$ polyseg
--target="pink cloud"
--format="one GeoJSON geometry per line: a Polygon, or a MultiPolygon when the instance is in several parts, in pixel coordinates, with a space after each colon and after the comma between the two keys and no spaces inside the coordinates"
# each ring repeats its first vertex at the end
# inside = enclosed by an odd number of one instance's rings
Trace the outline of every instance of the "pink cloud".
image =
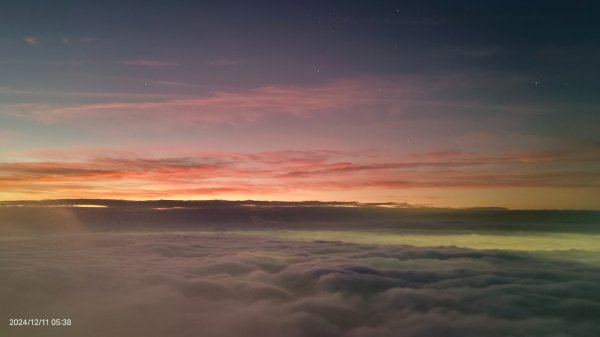
{"type": "MultiPolygon", "coordinates": [[[[493,118],[493,124],[514,123],[518,116],[527,114],[539,108],[528,106],[497,106],[474,99],[466,99],[464,93],[472,89],[472,82],[480,83],[486,79],[451,76],[419,76],[390,80],[364,78],[323,83],[319,85],[273,85],[238,91],[217,91],[201,96],[176,97],[131,95],[109,97],[79,96],[80,100],[85,99],[89,103],[31,103],[27,102],[0,106],[0,113],[27,118],[31,118],[47,123],[67,123],[101,132],[117,133],[121,131],[131,132],[136,130],[171,131],[175,129],[181,132],[221,125],[239,126],[273,120],[282,117],[294,119],[317,119],[335,123],[353,123],[367,126],[376,124],[380,130],[390,126],[408,128],[410,123],[420,129],[426,117],[428,126],[433,118],[437,125],[456,125],[458,129],[477,122],[468,117],[474,111],[487,118],[493,118]],[[456,114],[447,114],[446,110],[461,112],[456,114]],[[487,110],[490,114],[481,114],[487,110]]],[[[161,61],[135,60],[129,63],[144,65],[159,65],[161,61]]],[[[181,85],[181,83],[155,82],[166,85],[181,85]]],[[[474,140],[486,138],[480,134],[474,140]]]]}
{"type": "Polygon", "coordinates": [[[298,118],[311,118],[313,115],[348,111],[349,107],[369,113],[381,108],[380,101],[383,94],[378,86],[373,86],[361,81],[342,81],[317,87],[275,86],[268,86],[246,91],[234,92],[216,92],[207,96],[157,101],[117,102],[86,104],[63,106],[54,106],[50,104],[29,104],[13,105],[9,107],[15,115],[32,117],[45,122],[76,121],[86,122],[95,121],[100,123],[104,122],[110,125],[137,124],[160,126],[171,125],[194,125],[203,126],[215,124],[241,124],[254,122],[272,115],[286,115],[298,118]]]}

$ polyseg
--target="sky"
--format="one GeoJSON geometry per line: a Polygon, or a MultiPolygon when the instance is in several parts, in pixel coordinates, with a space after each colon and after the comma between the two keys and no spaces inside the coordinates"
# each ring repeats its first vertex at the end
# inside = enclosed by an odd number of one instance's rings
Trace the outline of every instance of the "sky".
{"type": "Polygon", "coordinates": [[[498,206],[516,208],[600,209],[600,79],[600,6],[594,1],[547,2],[543,1],[53,1],[24,1],[2,3],[0,12],[0,200],[81,198],[144,199],[191,199],[394,202],[445,207],[498,206]]]}

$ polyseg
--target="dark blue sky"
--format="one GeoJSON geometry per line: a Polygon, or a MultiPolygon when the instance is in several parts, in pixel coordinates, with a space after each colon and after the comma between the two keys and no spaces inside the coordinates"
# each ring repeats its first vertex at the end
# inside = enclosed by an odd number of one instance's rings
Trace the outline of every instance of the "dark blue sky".
{"type": "Polygon", "coordinates": [[[20,1],[4,4],[0,18],[2,61],[13,65],[4,70],[3,85],[25,85],[40,71],[47,71],[53,78],[35,78],[40,83],[60,80],[59,85],[69,86],[85,75],[76,65],[113,76],[124,71],[114,64],[129,59],[153,59],[170,60],[186,65],[188,69],[163,69],[153,76],[191,80],[199,84],[249,87],[277,83],[315,82],[330,78],[366,75],[390,76],[414,73],[474,71],[496,73],[500,76],[519,75],[544,82],[545,90],[563,97],[594,100],[593,89],[599,85],[594,75],[600,71],[598,59],[600,35],[599,5],[592,1],[549,2],[545,1],[375,1],[257,1],[174,2],[170,1],[20,1]],[[211,60],[246,63],[246,67],[214,69],[204,63],[211,60]],[[38,49],[32,49],[22,43],[24,35],[39,39],[38,49]],[[190,67],[203,72],[202,79],[188,72],[190,67]],[[63,38],[71,41],[67,47],[61,42],[63,38]]]}

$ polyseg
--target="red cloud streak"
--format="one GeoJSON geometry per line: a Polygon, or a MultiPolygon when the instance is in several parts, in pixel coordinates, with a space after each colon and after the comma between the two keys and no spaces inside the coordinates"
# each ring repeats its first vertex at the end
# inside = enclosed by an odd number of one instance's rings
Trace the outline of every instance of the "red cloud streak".
{"type": "Polygon", "coordinates": [[[560,151],[489,156],[456,152],[444,152],[412,155],[409,160],[377,161],[374,156],[356,153],[348,161],[348,154],[334,151],[290,151],[247,154],[243,153],[209,153],[184,157],[168,158],[142,158],[126,159],[115,157],[96,157],[75,162],[57,161],[0,163],[0,187],[5,196],[18,195],[35,192],[36,196],[55,197],[67,195],[71,197],[91,197],[106,196],[137,199],[176,196],[222,196],[242,194],[252,196],[258,196],[291,193],[295,191],[310,192],[360,190],[394,190],[426,188],[537,187],[557,187],[600,188],[600,174],[587,164],[599,162],[599,154],[592,152],[583,153],[560,151]],[[568,167],[574,162],[580,163],[576,172],[568,167]]]}

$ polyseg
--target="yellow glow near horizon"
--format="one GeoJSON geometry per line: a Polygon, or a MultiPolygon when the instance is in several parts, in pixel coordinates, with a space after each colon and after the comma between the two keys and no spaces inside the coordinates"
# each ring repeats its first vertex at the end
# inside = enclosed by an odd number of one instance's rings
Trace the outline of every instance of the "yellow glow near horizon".
{"type": "Polygon", "coordinates": [[[386,232],[344,231],[322,230],[309,231],[303,230],[270,230],[268,231],[236,231],[236,234],[272,238],[270,239],[309,241],[317,240],[338,241],[360,244],[395,245],[407,245],[419,247],[453,246],[461,248],[492,250],[537,251],[560,251],[575,250],[593,252],[600,252],[600,235],[596,234],[534,233],[512,233],[508,234],[500,233],[467,233],[447,234],[409,233],[405,234],[386,232]]]}

